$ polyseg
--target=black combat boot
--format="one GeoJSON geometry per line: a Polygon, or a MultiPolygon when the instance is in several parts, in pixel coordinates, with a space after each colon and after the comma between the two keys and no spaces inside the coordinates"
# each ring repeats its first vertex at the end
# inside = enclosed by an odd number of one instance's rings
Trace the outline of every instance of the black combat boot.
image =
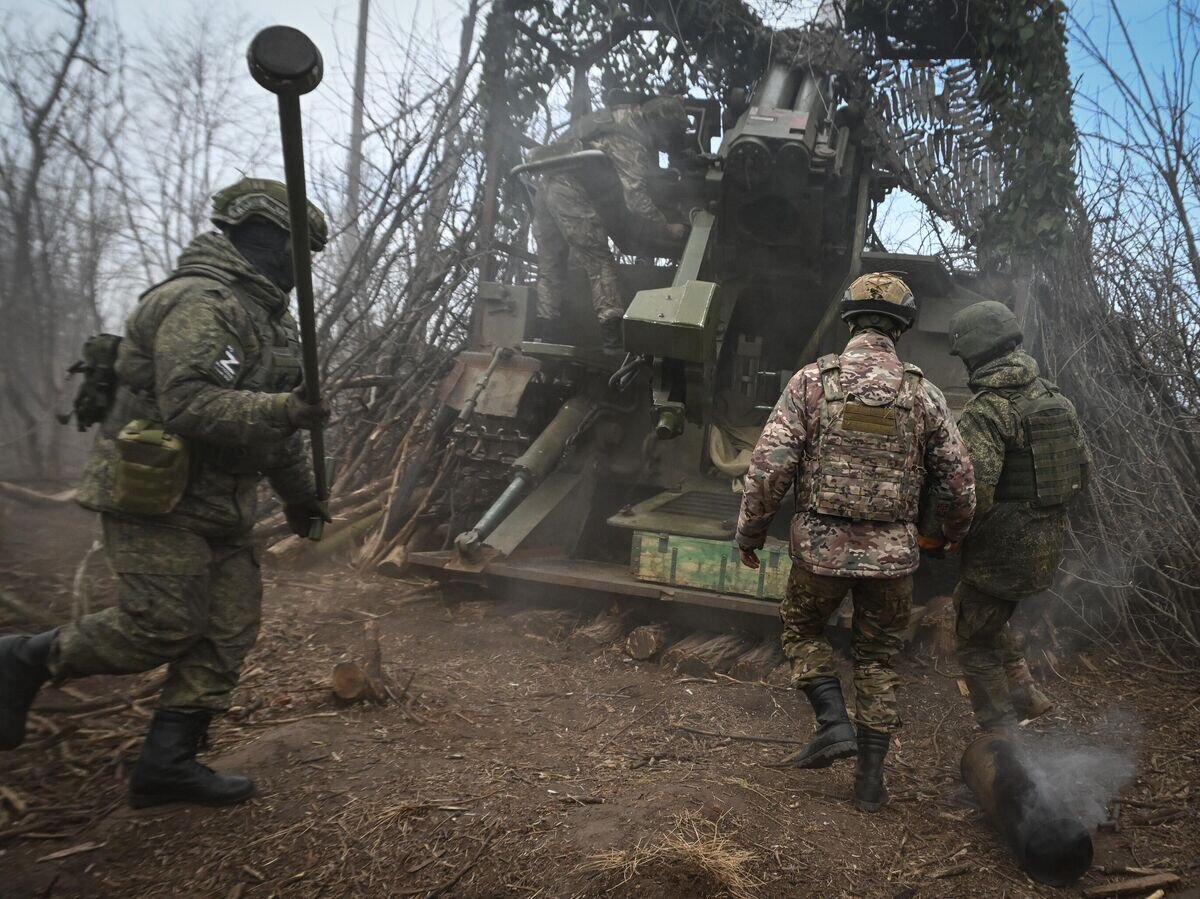
{"type": "Polygon", "coordinates": [[[155,714],[130,783],[130,804],[136,809],[177,802],[214,806],[233,805],[244,801],[254,796],[255,786],[250,778],[219,774],[197,761],[195,757],[211,716],[205,713],[192,713],[160,709],[155,714]]]}
{"type": "Polygon", "coordinates": [[[602,346],[605,352],[617,354],[624,351],[622,328],[622,320],[618,318],[611,318],[600,323],[602,339],[602,346]]]}
{"type": "Polygon", "coordinates": [[[855,775],[854,798],[856,808],[863,811],[876,812],[886,804],[888,796],[883,777],[884,760],[888,752],[890,737],[889,733],[862,727],[858,729],[858,757],[855,775]]]}
{"type": "Polygon", "coordinates": [[[51,675],[46,664],[57,633],[56,629],[33,636],[9,636],[0,638],[0,750],[12,750],[21,745],[25,738],[27,715],[38,691],[51,675]]]}
{"type": "Polygon", "coordinates": [[[804,749],[788,757],[785,761],[796,767],[810,769],[829,767],[834,761],[854,756],[858,752],[854,730],[847,713],[839,680],[834,677],[826,677],[808,682],[803,688],[812,706],[819,727],[814,737],[804,749]]]}

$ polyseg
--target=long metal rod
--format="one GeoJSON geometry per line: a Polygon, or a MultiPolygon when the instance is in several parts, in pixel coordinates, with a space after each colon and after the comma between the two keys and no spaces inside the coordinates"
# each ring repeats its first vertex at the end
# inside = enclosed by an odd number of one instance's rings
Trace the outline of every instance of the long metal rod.
{"type": "MultiPolygon", "coordinates": [[[[282,145],[291,229],[292,255],[301,339],[305,400],[311,404],[319,403],[321,397],[314,294],[313,290],[302,128],[299,95],[291,92],[277,94],[281,127],[282,145]]],[[[328,498],[323,428],[316,426],[310,432],[315,482],[318,498],[323,501],[328,498]]],[[[323,522],[318,517],[310,530],[309,539],[319,539],[323,522]]]]}

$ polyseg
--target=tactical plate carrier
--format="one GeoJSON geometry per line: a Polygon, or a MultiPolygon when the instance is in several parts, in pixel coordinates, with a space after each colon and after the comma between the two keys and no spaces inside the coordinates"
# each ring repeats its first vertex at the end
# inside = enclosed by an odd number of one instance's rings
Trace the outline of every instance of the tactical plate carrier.
{"type": "Polygon", "coordinates": [[[1029,502],[1042,507],[1063,506],[1083,490],[1086,454],[1075,426],[1075,414],[1071,405],[1050,382],[1039,378],[1037,383],[1042,392],[1039,396],[1031,397],[1018,394],[1005,394],[1018,421],[1018,431],[1024,437],[1024,447],[1007,448],[1002,472],[996,488],[997,501],[1029,502]]]}
{"type": "Polygon", "coordinates": [[[840,386],[841,357],[832,353],[817,360],[823,392],[820,407],[820,429],[813,458],[805,460],[805,471],[798,484],[797,504],[817,513],[855,520],[882,522],[915,522],[924,474],[919,455],[914,408],[916,393],[923,376],[919,367],[905,363],[902,381],[893,401],[885,405],[869,405],[855,397],[847,399],[840,386]]]}

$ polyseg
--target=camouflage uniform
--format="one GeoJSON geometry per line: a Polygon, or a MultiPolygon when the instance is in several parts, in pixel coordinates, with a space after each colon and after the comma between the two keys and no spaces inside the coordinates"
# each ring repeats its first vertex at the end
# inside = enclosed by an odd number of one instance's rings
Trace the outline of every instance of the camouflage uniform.
{"type": "Polygon", "coordinates": [[[159,705],[166,709],[217,712],[227,709],[245,656],[255,642],[259,626],[262,590],[257,550],[250,543],[258,486],[263,474],[286,503],[304,504],[316,496],[303,439],[287,420],[286,396],[301,380],[298,335],[286,295],[250,265],[222,233],[202,234],[186,249],[172,278],[145,293],[129,320],[117,363],[120,386],[116,405],[96,439],[81,480],[79,503],[102,514],[108,560],[118,579],[118,604],[61,629],[47,663],[55,678],[141,672],[167,663],[168,674],[159,705]],[[116,434],[133,418],[153,418],[189,441],[192,454],[191,476],[182,499],[170,514],[152,517],[123,514],[113,504],[116,434]]]}
{"type": "MultiPolygon", "coordinates": [[[[823,624],[848,590],[854,590],[855,610],[853,630],[858,724],[877,731],[890,731],[899,726],[891,659],[901,647],[911,605],[912,575],[919,562],[916,525],[910,521],[876,522],[819,514],[798,499],[790,540],[793,570],[781,609],[784,627],[783,646],[791,662],[795,687],[832,674],[830,649],[823,636],[823,624]]],[[[797,479],[812,478],[813,455],[820,432],[823,389],[817,364],[807,366],[792,378],[771,415],[753,452],[738,524],[737,543],[744,549],[760,549],[780,502],[797,479]]],[[[913,409],[918,455],[928,487],[947,498],[939,510],[947,539],[958,540],[967,532],[975,505],[971,464],[943,395],[932,383],[920,380],[913,409]]],[[[853,336],[840,357],[842,390],[874,407],[894,401],[905,371],[889,336],[867,329],[853,336]]]]}
{"type": "Polygon", "coordinates": [[[571,255],[587,274],[597,317],[601,323],[624,316],[617,266],[608,237],[632,231],[669,241],[668,222],[650,194],[648,178],[658,167],[657,139],[639,107],[625,106],[593,113],[572,127],[564,138],[549,148],[551,156],[585,149],[603,150],[616,173],[591,169],[541,175],[534,200],[533,234],[538,248],[537,316],[547,321],[559,318],[568,282],[568,262],[571,255]]]}
{"type": "MultiPolygon", "coordinates": [[[[958,653],[979,723],[989,729],[1015,721],[1009,687],[1029,682],[1028,669],[1009,622],[1019,600],[1050,588],[1062,557],[1067,521],[1067,505],[1038,506],[1030,502],[995,500],[996,489],[1004,469],[1006,450],[1024,448],[1026,438],[1009,398],[1015,395],[1033,397],[1046,392],[1048,383],[1040,379],[1036,361],[1019,348],[973,370],[968,383],[975,393],[963,410],[958,424],[974,464],[979,506],[975,521],[962,546],[961,576],[956,591],[958,653]]],[[[1072,420],[1077,440],[1084,443],[1077,419],[1072,420]]],[[[1085,446],[1085,473],[1091,462],[1085,446]]]]}

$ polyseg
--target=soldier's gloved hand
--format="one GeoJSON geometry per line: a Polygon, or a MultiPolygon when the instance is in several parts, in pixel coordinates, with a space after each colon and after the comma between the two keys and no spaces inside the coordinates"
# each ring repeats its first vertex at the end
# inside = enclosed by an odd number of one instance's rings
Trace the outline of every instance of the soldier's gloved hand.
{"type": "Polygon", "coordinates": [[[948,542],[944,536],[933,537],[921,534],[918,534],[917,541],[920,551],[935,558],[943,558],[949,550],[956,546],[956,544],[948,542]]]}
{"type": "Polygon", "coordinates": [[[330,417],[331,411],[328,401],[324,398],[314,404],[308,402],[304,395],[304,390],[302,385],[293,390],[286,400],[285,411],[289,422],[294,428],[306,430],[313,430],[323,425],[330,417]]]}
{"type": "Polygon", "coordinates": [[[302,537],[307,537],[310,531],[312,520],[319,517],[327,523],[333,521],[328,512],[327,503],[313,499],[308,501],[284,505],[284,513],[290,530],[295,534],[302,537]]]}
{"type": "Polygon", "coordinates": [[[756,550],[743,548],[739,547],[740,558],[743,565],[748,568],[757,570],[760,566],[760,561],[757,556],[756,550]]]}

